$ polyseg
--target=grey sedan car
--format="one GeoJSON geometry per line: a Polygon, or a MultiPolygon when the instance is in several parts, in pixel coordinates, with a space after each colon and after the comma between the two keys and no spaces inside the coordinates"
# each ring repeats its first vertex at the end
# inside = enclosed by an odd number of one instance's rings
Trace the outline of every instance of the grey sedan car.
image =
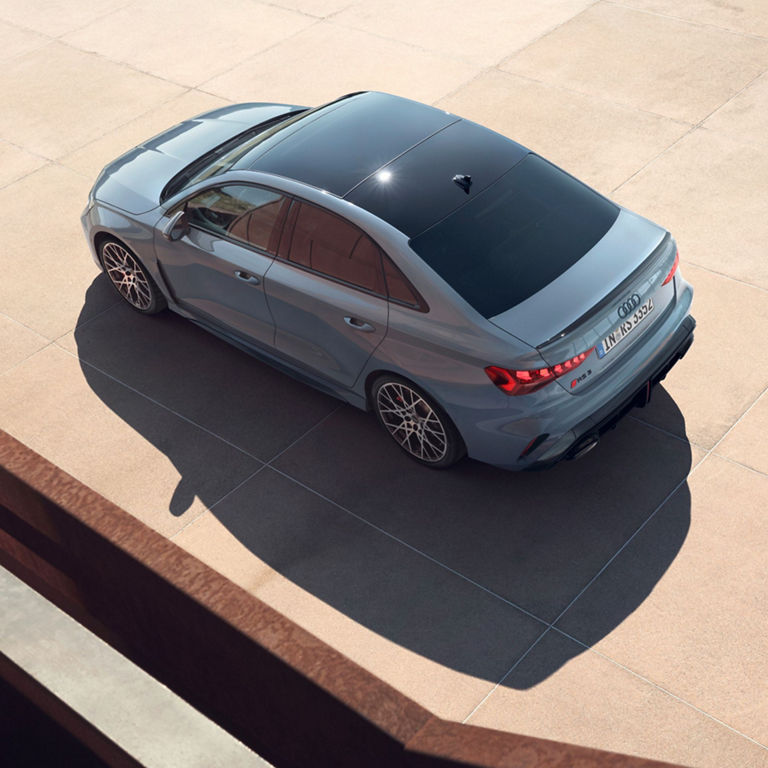
{"type": "Polygon", "coordinates": [[[392,95],[362,91],[316,108],[267,103],[240,104],[209,112],[179,124],[121,156],[101,171],[81,219],[93,258],[133,310],[149,315],[169,308],[284,371],[359,408],[373,410],[386,433],[412,458],[432,468],[449,467],[465,455],[507,469],[541,468],[586,453],[629,409],[648,403],[652,388],[686,352],[693,340],[692,288],[680,275],[675,241],[665,229],[619,206],[528,149],[492,131],[447,112],[392,95]]]}

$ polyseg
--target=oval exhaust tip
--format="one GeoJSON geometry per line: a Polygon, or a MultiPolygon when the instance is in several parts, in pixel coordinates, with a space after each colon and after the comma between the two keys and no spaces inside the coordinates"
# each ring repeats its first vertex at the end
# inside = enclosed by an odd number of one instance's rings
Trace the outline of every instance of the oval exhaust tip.
{"type": "Polygon", "coordinates": [[[600,436],[594,435],[584,440],[569,457],[572,460],[579,459],[588,453],[598,445],[600,436]]]}

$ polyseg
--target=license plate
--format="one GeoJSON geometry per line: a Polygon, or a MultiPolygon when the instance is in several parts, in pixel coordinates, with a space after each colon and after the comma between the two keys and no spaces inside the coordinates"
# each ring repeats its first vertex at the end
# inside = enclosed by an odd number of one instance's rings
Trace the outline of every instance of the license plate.
{"type": "Polygon", "coordinates": [[[654,307],[652,298],[649,297],[646,302],[637,308],[634,313],[625,320],[602,340],[596,346],[598,358],[602,358],[606,355],[625,338],[652,312],[654,307]]]}

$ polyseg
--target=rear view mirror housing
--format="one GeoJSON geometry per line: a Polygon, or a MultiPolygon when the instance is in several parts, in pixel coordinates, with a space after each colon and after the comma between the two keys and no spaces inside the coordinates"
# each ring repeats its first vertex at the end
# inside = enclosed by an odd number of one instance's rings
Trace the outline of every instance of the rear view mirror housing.
{"type": "Polygon", "coordinates": [[[164,238],[170,241],[174,241],[180,239],[188,231],[189,227],[186,215],[186,210],[182,209],[173,214],[165,226],[162,230],[162,234],[164,238]]]}

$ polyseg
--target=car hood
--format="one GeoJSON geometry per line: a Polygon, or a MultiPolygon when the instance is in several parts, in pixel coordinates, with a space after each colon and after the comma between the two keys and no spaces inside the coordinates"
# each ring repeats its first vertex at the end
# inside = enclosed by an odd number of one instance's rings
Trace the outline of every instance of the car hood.
{"type": "Polygon", "coordinates": [[[134,214],[144,213],[159,205],[161,191],[170,179],[203,154],[254,126],[298,108],[285,104],[251,103],[231,106],[208,112],[183,122],[146,141],[121,156],[104,168],[97,180],[93,192],[94,198],[134,214]]]}

